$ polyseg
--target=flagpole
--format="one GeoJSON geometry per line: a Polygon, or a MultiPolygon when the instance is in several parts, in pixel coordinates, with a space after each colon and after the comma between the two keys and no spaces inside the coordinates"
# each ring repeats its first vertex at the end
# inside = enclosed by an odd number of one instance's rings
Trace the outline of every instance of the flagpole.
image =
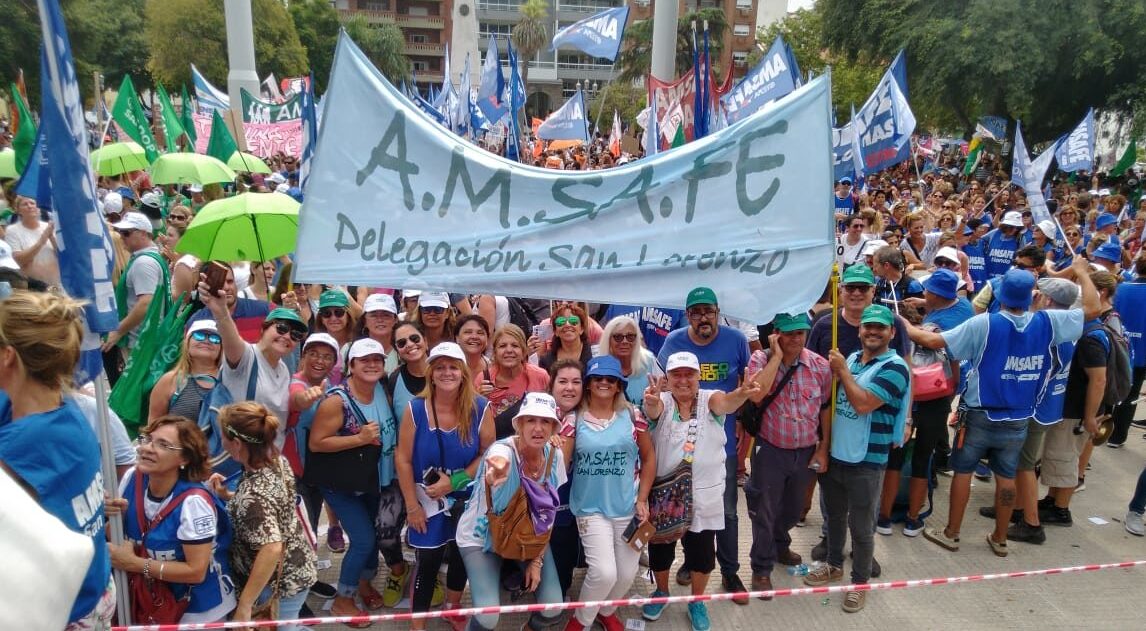
{"type": "Polygon", "coordinates": [[[610,77],[605,86],[602,90],[600,96],[600,107],[594,125],[594,129],[598,129],[600,118],[604,110],[605,100],[607,92],[613,81],[615,70],[615,62],[610,65],[610,77]]]}

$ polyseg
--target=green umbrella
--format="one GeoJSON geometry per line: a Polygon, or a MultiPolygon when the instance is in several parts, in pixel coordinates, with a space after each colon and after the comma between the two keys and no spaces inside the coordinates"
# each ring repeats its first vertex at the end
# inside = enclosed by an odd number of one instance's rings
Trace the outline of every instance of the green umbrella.
{"type": "Polygon", "coordinates": [[[299,203],[289,196],[279,193],[244,193],[239,195],[209,203],[199,211],[176,246],[176,252],[192,254],[202,260],[245,261],[268,261],[296,250],[299,203]]]}
{"type": "Polygon", "coordinates": [[[151,179],[154,184],[176,184],[193,183],[203,185],[207,184],[232,182],[236,177],[235,172],[222,162],[209,156],[192,153],[169,153],[160,156],[151,166],[151,179]]]}
{"type": "Polygon", "coordinates": [[[0,150],[0,178],[15,178],[19,177],[19,173],[16,168],[15,163],[15,152],[11,149],[0,150]]]}
{"type": "Polygon", "coordinates": [[[270,174],[272,171],[268,165],[261,159],[249,153],[236,151],[226,163],[233,171],[240,172],[270,174]]]}
{"type": "Polygon", "coordinates": [[[149,166],[144,149],[138,144],[134,142],[111,143],[92,152],[90,156],[92,166],[97,175],[104,176],[115,176],[134,171],[146,171],[149,166]]]}

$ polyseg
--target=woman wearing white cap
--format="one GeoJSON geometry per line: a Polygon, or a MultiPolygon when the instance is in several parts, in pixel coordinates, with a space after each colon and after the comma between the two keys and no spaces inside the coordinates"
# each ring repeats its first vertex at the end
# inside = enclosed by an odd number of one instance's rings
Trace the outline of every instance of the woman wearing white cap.
{"type": "MultiPolygon", "coordinates": [[[[513,420],[515,434],[491,445],[477,471],[472,497],[458,522],[456,542],[469,577],[473,607],[499,606],[500,587],[499,574],[503,560],[492,548],[486,512],[491,509],[486,498],[491,496],[493,513],[502,515],[519,489],[525,487],[535,532],[552,531],[558,500],[556,489],[565,482],[567,476],[559,448],[550,444],[558,425],[558,405],[551,395],[543,393],[528,393],[513,420]]],[[[525,562],[524,590],[537,593],[537,603],[558,603],[564,601],[552,553],[548,546],[539,556],[525,562]]],[[[546,615],[536,611],[522,630],[544,629],[561,615],[555,610],[546,615]]],[[[489,614],[472,617],[468,628],[472,631],[497,629],[498,616],[489,614]]]]}
{"type": "Polygon", "coordinates": [[[390,538],[379,538],[374,524],[383,496],[390,505],[397,501],[397,487],[395,483],[394,452],[397,440],[397,426],[383,385],[385,353],[380,344],[366,337],[351,344],[348,354],[348,377],[344,387],[333,389],[320,404],[309,434],[304,481],[320,488],[326,501],[337,513],[343,529],[350,535],[350,545],[342,561],[332,615],[365,615],[355,605],[355,597],[360,597],[369,610],[378,609],[390,603],[370,584],[378,569],[379,540],[387,545],[381,550],[390,568],[391,577],[403,585],[409,570],[402,558],[398,536],[401,513],[393,513],[393,523],[380,524],[390,532],[390,538]]]}
{"type": "MultiPolygon", "coordinates": [[[[642,407],[648,418],[653,445],[658,456],[656,466],[658,476],[668,476],[682,461],[691,463],[692,474],[693,516],[691,524],[681,540],[686,565],[691,571],[691,594],[703,594],[716,561],[716,533],[724,528],[725,442],[724,415],[733,412],[761,388],[754,379],[728,393],[700,388],[700,366],[698,358],[691,352],[679,352],[669,355],[666,366],[668,391],[661,392],[659,380],[651,380],[645,392],[642,407]]],[[[654,574],[656,589],[652,596],[669,596],[669,569],[674,559],[676,542],[649,545],[650,568],[654,574]]],[[[705,603],[695,601],[687,606],[693,630],[704,631],[710,627],[705,603]]],[[[646,605],[642,613],[646,619],[657,620],[667,605],[646,605]]]]}
{"type": "Polygon", "coordinates": [[[427,338],[427,348],[433,348],[442,342],[450,342],[454,340],[455,324],[455,316],[451,306],[449,294],[442,292],[422,292],[418,299],[418,307],[409,319],[413,322],[421,325],[427,338]]]}
{"type": "Polygon", "coordinates": [[[215,320],[198,320],[189,327],[182,344],[180,356],[174,368],[160,377],[150,395],[148,419],[153,419],[170,414],[184,417],[195,421],[199,419],[202,406],[218,383],[222,359],[222,342],[215,320]]]}
{"type": "Polygon", "coordinates": [[[381,344],[386,353],[385,367],[387,375],[393,373],[399,365],[399,356],[393,344],[393,329],[398,320],[398,310],[393,297],[387,294],[377,293],[368,295],[363,304],[362,329],[361,333],[381,344]]]}
{"type": "MultiPolygon", "coordinates": [[[[443,560],[449,557],[446,585],[446,608],[458,608],[466,581],[465,567],[461,562],[454,542],[457,519],[467,498],[483,452],[494,440],[494,430],[486,400],[475,393],[462,349],[454,342],[443,342],[432,350],[429,359],[429,373],[425,389],[403,412],[396,461],[400,484],[406,507],[409,545],[416,549],[417,565],[411,608],[414,613],[429,611],[437,583],[437,576],[443,560]]],[[[446,617],[456,630],[464,626],[464,620],[454,617],[446,617]]],[[[411,620],[411,629],[425,629],[425,620],[411,620]]]]}

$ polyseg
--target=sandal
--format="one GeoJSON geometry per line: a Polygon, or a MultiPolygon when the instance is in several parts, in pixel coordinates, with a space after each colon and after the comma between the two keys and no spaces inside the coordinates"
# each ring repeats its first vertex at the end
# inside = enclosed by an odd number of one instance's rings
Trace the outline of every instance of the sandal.
{"type": "MultiPolygon", "coordinates": [[[[339,612],[332,607],[329,614],[333,617],[341,617],[346,616],[361,617],[370,616],[369,612],[362,610],[356,609],[352,612],[339,612]]],[[[369,621],[360,621],[356,622],[345,622],[341,624],[351,628],[360,629],[369,627],[372,623],[369,621]]]]}
{"type": "Polygon", "coordinates": [[[385,605],[383,595],[373,589],[369,590],[360,590],[359,593],[364,605],[370,610],[377,610],[383,608],[385,605]]]}

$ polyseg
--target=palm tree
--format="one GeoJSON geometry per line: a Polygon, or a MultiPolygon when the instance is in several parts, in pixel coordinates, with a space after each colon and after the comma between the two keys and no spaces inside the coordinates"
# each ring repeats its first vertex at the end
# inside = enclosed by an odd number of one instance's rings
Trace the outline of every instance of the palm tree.
{"type": "Polygon", "coordinates": [[[546,44],[550,40],[546,28],[548,13],[548,4],[546,0],[527,0],[520,7],[521,18],[512,30],[511,37],[512,42],[518,50],[519,58],[523,60],[522,79],[528,97],[528,82],[529,62],[546,44]]]}
{"type": "Polygon", "coordinates": [[[386,23],[376,25],[369,22],[361,15],[353,15],[343,22],[343,26],[350,37],[363,51],[385,77],[394,85],[399,85],[411,77],[411,64],[404,52],[405,38],[400,28],[396,24],[386,23]]]}

